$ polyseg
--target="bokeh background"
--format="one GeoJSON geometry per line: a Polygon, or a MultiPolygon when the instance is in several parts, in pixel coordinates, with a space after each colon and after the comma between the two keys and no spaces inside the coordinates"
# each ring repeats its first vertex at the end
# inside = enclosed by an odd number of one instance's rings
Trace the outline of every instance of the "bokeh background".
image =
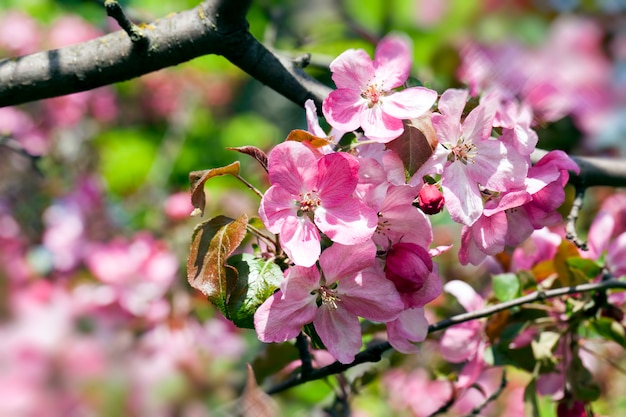
{"type": "MultiPolygon", "coordinates": [[[[292,345],[261,345],[252,330],[236,329],[186,283],[185,264],[192,230],[202,219],[189,217],[189,171],[220,167],[240,159],[243,176],[260,189],[267,188],[265,175],[251,158],[225,148],[252,145],[268,151],[293,129],[306,129],[304,110],[247,76],[221,57],[207,56],[130,81],[82,93],[0,109],[0,416],[232,416],[245,381],[246,363],[252,363],[262,385],[280,380],[280,370],[298,356],[292,345]]],[[[414,79],[438,91],[457,86],[485,87],[492,83],[507,84],[534,103],[541,148],[616,157],[626,154],[626,2],[622,0],[478,1],[456,0],[339,0],[301,1],[255,0],[248,16],[253,35],[285,55],[313,54],[309,73],[332,86],[327,65],[346,48],[375,49],[372,41],[390,31],[408,32],[414,43],[414,79]]],[[[352,401],[353,416],[428,416],[446,401],[450,387],[445,377],[457,369],[438,358],[436,344],[426,341],[419,356],[388,355],[381,363],[358,366],[345,375],[359,391],[352,401]]],[[[106,15],[101,1],[53,0],[4,0],[0,6],[0,59],[78,43],[120,28],[106,15]]],[[[259,198],[231,177],[218,177],[207,182],[207,218],[218,215],[256,214],[259,198]]],[[[332,378],[303,385],[276,397],[284,416],[324,415],[322,409],[333,401],[336,384],[332,378]]],[[[599,360],[595,371],[605,396],[593,406],[601,415],[626,415],[621,350],[610,347],[613,365],[599,360]]],[[[120,2],[135,21],[145,22],[197,5],[198,0],[129,0],[120,2]]],[[[522,416],[525,373],[510,370],[508,388],[481,415],[522,416]]],[[[487,267],[460,268],[453,250],[440,260],[443,279],[467,279],[482,293],[488,292],[487,267]]],[[[609,188],[589,192],[579,226],[584,232],[609,188]]],[[[438,243],[454,242],[460,231],[443,215],[434,218],[438,243]]],[[[456,302],[442,296],[429,311],[433,320],[462,311],[456,302]]],[[[472,410],[484,393],[477,389],[447,415],[461,415],[472,410]]],[[[555,416],[553,401],[548,396],[541,398],[542,416],[555,416]]],[[[484,377],[484,390],[496,390],[500,374],[484,377]]],[[[329,361],[320,351],[319,364],[329,361]]]]}

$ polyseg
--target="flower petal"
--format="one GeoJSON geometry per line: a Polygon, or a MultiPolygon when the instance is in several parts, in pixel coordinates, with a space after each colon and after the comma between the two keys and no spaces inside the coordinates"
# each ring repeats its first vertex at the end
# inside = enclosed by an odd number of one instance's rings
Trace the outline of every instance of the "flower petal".
{"type": "Polygon", "coordinates": [[[424,314],[423,308],[415,308],[403,311],[396,320],[391,321],[386,324],[389,343],[398,351],[406,354],[417,353],[419,349],[414,343],[424,341],[428,333],[428,322],[424,314]]]}
{"type": "Polygon", "coordinates": [[[362,344],[361,330],[359,321],[357,316],[348,311],[340,305],[336,308],[324,303],[318,310],[313,322],[315,329],[329,352],[341,363],[348,363],[352,362],[359,351],[362,344]]]}
{"type": "Polygon", "coordinates": [[[476,183],[471,180],[466,173],[468,165],[464,165],[458,161],[446,166],[441,183],[446,204],[449,214],[455,222],[470,226],[481,216],[483,208],[483,202],[481,194],[476,183]]]}
{"type": "Polygon", "coordinates": [[[398,137],[404,130],[404,126],[401,120],[385,113],[382,106],[380,104],[372,106],[371,108],[365,108],[361,111],[360,118],[360,125],[363,129],[365,136],[380,143],[386,143],[398,137]]]}
{"type": "Polygon", "coordinates": [[[317,158],[311,149],[301,143],[293,141],[288,141],[279,144],[271,151],[268,157],[268,168],[270,181],[272,185],[279,185],[292,194],[297,195],[304,190],[309,191],[314,184],[313,180],[317,177],[317,158]]]}
{"type": "Polygon", "coordinates": [[[349,311],[354,314],[372,321],[387,322],[396,319],[403,310],[404,306],[402,300],[393,283],[385,277],[381,267],[372,267],[361,272],[354,277],[347,278],[340,280],[337,291],[341,299],[342,305],[349,311]]]}
{"type": "Polygon", "coordinates": [[[265,193],[261,201],[259,209],[259,215],[265,226],[271,233],[280,233],[285,221],[290,217],[295,217],[297,212],[296,200],[294,196],[283,188],[277,185],[269,188],[265,193]]]}
{"type": "Polygon", "coordinates": [[[324,251],[320,257],[320,266],[328,284],[347,277],[353,277],[360,271],[373,265],[376,254],[376,248],[373,242],[369,240],[363,243],[354,245],[344,245],[336,243],[324,251]]]}
{"type": "Polygon", "coordinates": [[[302,217],[292,216],[285,219],[280,235],[280,242],[289,257],[296,265],[308,267],[314,265],[321,253],[320,239],[320,235],[318,230],[308,217],[302,217]]]}
{"type": "Polygon", "coordinates": [[[403,119],[409,119],[416,118],[430,110],[438,95],[436,91],[423,87],[413,87],[397,92],[393,93],[382,99],[382,103],[383,111],[394,118],[403,119]]]}
{"type": "Polygon", "coordinates": [[[331,92],[323,102],[322,106],[323,114],[329,124],[335,128],[346,132],[356,130],[361,125],[361,114],[367,107],[367,103],[360,95],[360,91],[342,88],[331,92]]]}
{"type": "Polygon", "coordinates": [[[327,208],[336,206],[348,198],[354,190],[357,184],[359,177],[359,163],[357,159],[351,155],[344,152],[338,152],[325,155],[317,161],[318,173],[317,189],[323,206],[327,208]]]}
{"type": "Polygon", "coordinates": [[[406,36],[395,34],[384,37],[377,45],[373,64],[376,75],[376,80],[383,83],[384,89],[389,90],[393,88],[401,86],[407,79],[410,73],[412,62],[412,41],[406,36]]]}
{"type": "Polygon", "coordinates": [[[283,342],[296,337],[300,331],[303,325],[312,322],[317,311],[316,297],[310,294],[307,286],[298,286],[296,282],[290,285],[289,297],[283,297],[283,293],[279,291],[275,293],[260,306],[255,313],[254,318],[254,324],[259,340],[267,343],[272,342],[283,342]]]}
{"type": "Polygon", "coordinates": [[[358,92],[364,89],[374,77],[374,66],[369,55],[363,49],[350,49],[345,51],[332,61],[329,67],[332,73],[332,78],[338,89],[352,89],[358,92]]]}
{"type": "Polygon", "coordinates": [[[328,208],[321,206],[315,210],[315,223],[323,233],[325,233],[332,241],[347,245],[362,243],[370,239],[375,231],[377,224],[377,216],[375,211],[354,198],[348,198],[342,204],[328,208]]]}

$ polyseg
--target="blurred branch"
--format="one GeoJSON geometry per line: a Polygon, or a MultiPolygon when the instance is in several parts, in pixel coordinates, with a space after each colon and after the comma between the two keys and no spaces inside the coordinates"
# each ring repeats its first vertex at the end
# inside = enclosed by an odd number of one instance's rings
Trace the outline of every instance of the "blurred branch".
{"type": "MultiPolygon", "coordinates": [[[[580,175],[570,173],[570,182],[577,186],[585,188],[595,186],[626,187],[626,160],[620,159],[569,155],[572,160],[580,167],[580,175]]],[[[533,164],[542,158],[548,151],[540,149],[536,149],[531,156],[533,164]]]]}
{"type": "Polygon", "coordinates": [[[89,41],[67,47],[0,61],[0,107],[15,105],[32,101],[80,92],[131,79],[167,67],[174,66],[200,56],[212,54],[221,55],[250,75],[299,105],[311,98],[320,104],[331,89],[308,76],[299,65],[268,50],[249,32],[246,16],[251,0],[206,0],[193,9],[171,14],[141,26],[147,48],[140,42],[133,42],[123,29],[89,41]]]}
{"type": "MultiPolygon", "coordinates": [[[[446,329],[454,325],[491,316],[499,312],[530,303],[571,294],[612,289],[621,289],[626,290],[626,282],[613,279],[609,279],[594,283],[588,283],[575,286],[559,288],[543,291],[537,291],[522,297],[474,311],[459,314],[442,320],[429,326],[428,330],[429,334],[446,329]]],[[[369,362],[377,362],[381,360],[384,353],[392,348],[389,342],[383,342],[371,346],[357,354],[354,361],[347,364],[335,362],[325,367],[314,370],[306,374],[297,373],[288,379],[267,390],[267,394],[274,394],[313,380],[321,379],[331,375],[343,372],[359,364],[369,362]]]]}

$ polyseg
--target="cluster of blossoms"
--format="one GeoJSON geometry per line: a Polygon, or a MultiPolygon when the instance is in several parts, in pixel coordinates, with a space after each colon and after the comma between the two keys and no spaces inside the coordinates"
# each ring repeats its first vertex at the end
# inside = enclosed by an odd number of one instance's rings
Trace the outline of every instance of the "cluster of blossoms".
{"type": "Polygon", "coordinates": [[[260,306],[253,321],[260,341],[282,342],[295,337],[310,322],[329,352],[341,362],[352,362],[362,343],[359,318],[385,323],[390,344],[400,352],[416,352],[415,342],[423,340],[428,332],[423,307],[440,294],[442,285],[432,258],[450,247],[430,248],[434,237],[428,214],[438,213],[444,204],[453,220],[463,226],[459,257],[462,264],[477,263],[527,239],[533,231],[561,221],[556,209],[564,202],[564,187],[570,172],[579,169],[562,151],[550,152],[533,166],[530,159],[538,139],[531,127],[532,111],[498,89],[488,90],[467,116],[469,91],[451,88],[440,95],[425,87],[401,88],[408,80],[411,64],[411,42],[402,35],[389,35],[378,44],[373,62],[363,50],[348,50],[331,62],[332,77],[337,87],[323,102],[324,117],[334,130],[328,136],[320,128],[312,102],[306,103],[309,133],[326,141],[287,141],[276,146],[267,157],[270,187],[262,198],[259,215],[269,231],[276,234],[290,262],[279,290],[260,306]],[[391,146],[417,119],[431,121],[435,134],[429,139],[435,146],[427,148],[433,154],[414,172],[408,171],[397,148],[391,146]],[[345,149],[341,140],[348,131],[357,138],[345,149]]]}

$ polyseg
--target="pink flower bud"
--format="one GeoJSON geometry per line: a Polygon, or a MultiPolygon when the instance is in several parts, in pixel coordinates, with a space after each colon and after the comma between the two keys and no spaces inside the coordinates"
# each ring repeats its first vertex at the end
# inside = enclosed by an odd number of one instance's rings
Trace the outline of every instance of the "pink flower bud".
{"type": "Polygon", "coordinates": [[[443,209],[444,203],[444,197],[439,188],[439,187],[433,184],[425,184],[420,191],[418,195],[418,204],[420,209],[426,214],[432,215],[438,213],[443,209]]]}
{"type": "Polygon", "coordinates": [[[572,401],[567,399],[565,399],[558,403],[557,410],[557,417],[586,417],[587,415],[585,408],[585,404],[583,402],[576,400],[572,401]]]}
{"type": "Polygon", "coordinates": [[[433,269],[433,262],[427,250],[420,246],[412,243],[396,243],[389,251],[386,258],[385,276],[395,284],[397,290],[402,293],[408,293],[417,291],[421,288],[433,269]]]}

